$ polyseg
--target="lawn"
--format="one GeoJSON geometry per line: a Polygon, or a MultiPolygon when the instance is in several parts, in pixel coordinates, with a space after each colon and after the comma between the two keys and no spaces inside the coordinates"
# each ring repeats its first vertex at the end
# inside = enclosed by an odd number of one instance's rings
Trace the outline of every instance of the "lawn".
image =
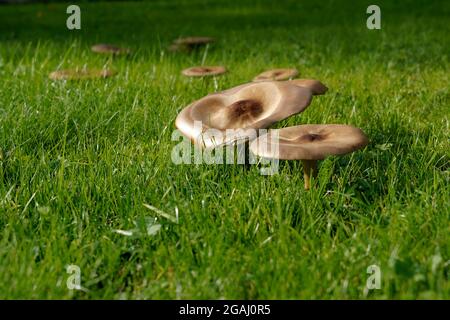
{"type": "Polygon", "coordinates": [[[67,30],[65,3],[0,5],[0,298],[123,299],[415,299],[450,299],[450,143],[449,103],[450,3],[445,1],[378,1],[382,15],[381,30],[366,29],[366,9],[373,1],[271,1],[180,0],[171,1],[80,3],[82,30],[67,30]],[[174,165],[171,160],[171,150],[178,142],[171,139],[177,114],[191,102],[213,92],[223,90],[251,80],[258,73],[274,67],[295,67],[303,78],[318,78],[330,88],[324,96],[317,96],[304,112],[278,123],[275,128],[311,123],[341,123],[361,127],[370,139],[368,147],[344,157],[332,157],[320,162],[320,173],[313,190],[303,190],[302,162],[281,161],[278,175],[262,176],[257,165],[174,165]],[[47,76],[55,69],[84,66],[99,68],[107,65],[119,73],[113,78],[89,81],[53,82],[47,76]],[[216,37],[217,43],[189,54],[167,52],[166,48],[174,38],[193,35],[216,37]],[[229,73],[214,78],[194,79],[181,75],[181,69],[199,64],[227,66],[229,73]],[[113,59],[90,52],[90,46],[101,41],[132,48],[132,55],[113,59]],[[365,290],[371,264],[381,269],[381,289],[365,290]],[[68,290],[69,265],[80,267],[82,290],[68,290]],[[132,236],[116,231],[136,229],[132,236]]]}

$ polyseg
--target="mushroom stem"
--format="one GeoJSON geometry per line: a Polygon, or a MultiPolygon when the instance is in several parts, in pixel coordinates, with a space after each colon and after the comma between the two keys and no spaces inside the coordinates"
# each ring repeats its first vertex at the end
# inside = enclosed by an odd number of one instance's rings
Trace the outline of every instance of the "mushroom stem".
{"type": "Polygon", "coordinates": [[[302,160],[304,169],[304,181],[305,179],[304,186],[305,190],[309,190],[310,188],[310,178],[313,177],[315,178],[317,175],[317,161],[315,160],[302,160]]]}

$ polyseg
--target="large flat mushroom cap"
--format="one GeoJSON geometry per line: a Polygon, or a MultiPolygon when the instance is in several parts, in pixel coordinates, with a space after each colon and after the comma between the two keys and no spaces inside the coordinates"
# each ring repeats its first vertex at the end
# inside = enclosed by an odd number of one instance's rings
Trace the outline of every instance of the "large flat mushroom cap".
{"type": "Polygon", "coordinates": [[[317,80],[313,79],[295,79],[293,80],[289,80],[291,83],[299,86],[306,87],[311,89],[314,95],[321,95],[325,94],[328,89],[324,84],[317,80]]]}
{"type": "Polygon", "coordinates": [[[199,77],[210,76],[219,75],[225,73],[227,71],[225,67],[221,66],[195,66],[197,67],[192,67],[182,70],[182,74],[189,77],[199,77]]]}
{"type": "Polygon", "coordinates": [[[279,81],[291,79],[295,77],[299,74],[298,70],[294,69],[278,68],[280,69],[275,69],[266,71],[260,74],[253,79],[254,82],[265,81],[279,81]]]}
{"type": "Polygon", "coordinates": [[[314,125],[302,125],[271,130],[266,134],[253,141],[250,145],[251,152],[261,157],[270,158],[276,158],[286,160],[320,160],[332,155],[340,155],[349,153],[368,145],[368,139],[361,129],[347,125],[332,124],[314,125]]]}
{"type": "Polygon", "coordinates": [[[202,147],[209,148],[232,142],[237,139],[224,137],[222,141],[213,141],[203,134],[207,129],[215,129],[225,133],[227,129],[241,130],[245,136],[245,130],[267,128],[274,123],[290,116],[301,112],[311,103],[312,93],[310,89],[290,84],[286,82],[261,82],[241,85],[222,92],[211,94],[192,103],[180,112],[176,120],[176,126],[183,134],[202,147]],[[204,139],[199,143],[198,138],[204,139]]]}
{"type": "Polygon", "coordinates": [[[64,70],[58,70],[50,73],[48,77],[52,80],[81,80],[98,79],[110,77],[116,74],[116,72],[106,69],[66,69],[64,70]]]}

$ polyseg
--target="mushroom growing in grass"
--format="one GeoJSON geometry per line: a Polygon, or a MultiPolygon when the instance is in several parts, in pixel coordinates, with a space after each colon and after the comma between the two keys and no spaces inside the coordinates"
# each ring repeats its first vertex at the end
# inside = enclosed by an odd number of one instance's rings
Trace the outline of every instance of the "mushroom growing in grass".
{"type": "Polygon", "coordinates": [[[91,50],[96,53],[106,54],[119,55],[123,54],[127,54],[131,51],[130,50],[126,48],[122,48],[114,45],[108,44],[96,44],[91,47],[91,50]]]}
{"type": "Polygon", "coordinates": [[[292,80],[289,80],[290,83],[300,86],[310,88],[314,95],[321,95],[325,94],[328,89],[324,84],[317,80],[313,79],[296,79],[292,80]]]}
{"type": "Polygon", "coordinates": [[[262,73],[257,76],[253,79],[254,82],[265,81],[279,81],[291,79],[295,77],[299,74],[298,70],[294,69],[272,69],[274,70],[269,70],[262,73]]]}
{"type": "Polygon", "coordinates": [[[210,43],[214,42],[214,38],[208,37],[187,37],[185,38],[181,38],[174,40],[170,47],[169,48],[170,51],[190,51],[197,48],[204,46],[210,43]]]}
{"type": "Polygon", "coordinates": [[[49,78],[53,80],[81,80],[98,79],[110,77],[116,74],[115,72],[107,69],[88,69],[82,68],[84,69],[72,69],[58,70],[50,73],[49,78]]]}
{"type": "Polygon", "coordinates": [[[213,76],[223,74],[227,71],[225,67],[221,66],[197,66],[195,67],[187,68],[182,71],[182,74],[189,77],[196,77],[213,76]]]}
{"type": "Polygon", "coordinates": [[[310,179],[317,176],[317,161],[324,159],[329,156],[347,154],[366,146],[369,140],[361,129],[349,125],[329,124],[314,125],[301,125],[271,130],[266,134],[254,140],[250,145],[250,149],[252,153],[258,156],[266,158],[277,158],[281,160],[302,160],[304,171],[304,186],[306,190],[310,189],[310,179]],[[272,139],[274,134],[277,139],[272,139]]]}
{"type": "Polygon", "coordinates": [[[246,129],[257,129],[266,128],[279,121],[301,112],[312,102],[312,91],[308,88],[302,87],[286,82],[261,82],[241,85],[218,93],[211,94],[192,103],[180,112],[175,123],[178,129],[200,147],[207,148],[213,148],[221,145],[234,143],[238,141],[242,142],[247,140],[246,129]],[[212,128],[223,133],[222,139],[216,140],[203,133],[212,128]],[[243,135],[227,136],[227,129],[233,129],[243,135]]]}
{"type": "Polygon", "coordinates": [[[193,36],[195,37],[191,37],[179,38],[175,40],[174,41],[175,44],[193,46],[199,46],[208,44],[214,41],[214,38],[210,37],[198,36],[193,36]]]}

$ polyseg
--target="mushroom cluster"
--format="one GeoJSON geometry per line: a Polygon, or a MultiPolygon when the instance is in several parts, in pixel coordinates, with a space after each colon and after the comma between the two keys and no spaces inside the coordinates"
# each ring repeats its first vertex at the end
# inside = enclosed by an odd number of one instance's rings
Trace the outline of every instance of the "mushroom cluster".
{"type": "Polygon", "coordinates": [[[271,81],[245,84],[220,92],[211,94],[192,103],[182,110],[177,117],[175,123],[178,129],[200,147],[205,148],[213,148],[236,142],[238,138],[234,136],[231,141],[226,141],[226,135],[222,135],[223,141],[214,140],[204,133],[209,129],[215,129],[224,133],[228,129],[259,129],[268,128],[273,124],[288,117],[301,112],[311,103],[313,93],[309,88],[300,86],[287,82],[277,82],[271,81]],[[200,123],[200,127],[195,124],[200,123]]]}
{"type": "MultiPolygon", "coordinates": [[[[50,80],[83,80],[100,79],[110,77],[116,74],[116,72],[108,69],[91,69],[85,67],[81,68],[77,68],[53,71],[49,75],[50,80]]],[[[190,36],[188,37],[175,39],[167,50],[175,52],[186,52],[188,53],[205,46],[215,41],[215,39],[211,37],[201,36],[190,36]]],[[[188,77],[198,77],[215,76],[223,74],[227,72],[226,68],[222,66],[206,66],[202,65],[183,69],[182,74],[188,77]]],[[[106,43],[99,43],[91,46],[91,51],[95,53],[111,57],[125,56],[133,52],[128,48],[106,43]]]]}
{"type": "MultiPolygon", "coordinates": [[[[200,148],[211,149],[248,142],[250,152],[259,157],[286,160],[302,160],[304,169],[305,189],[310,189],[310,180],[317,175],[317,161],[329,156],[349,153],[366,146],[369,141],[361,129],[350,126],[335,124],[301,125],[279,129],[273,129],[258,137],[257,130],[269,128],[276,123],[304,111],[311,104],[313,96],[325,94],[328,89],[323,83],[314,79],[294,79],[300,74],[296,68],[278,68],[265,71],[254,77],[252,81],[223,91],[210,94],[189,104],[178,114],[175,123],[180,132],[200,148]],[[233,131],[232,135],[227,134],[229,130],[233,131]],[[252,129],[254,134],[248,134],[252,129]]],[[[76,68],[54,71],[48,77],[53,80],[83,80],[112,77],[116,72],[106,69],[76,68]]],[[[174,40],[168,50],[188,52],[214,42],[213,37],[182,37],[174,40]]],[[[200,65],[181,70],[182,75],[189,77],[201,77],[221,75],[227,73],[227,68],[220,66],[210,66],[200,65]]],[[[112,56],[125,55],[131,52],[128,48],[103,43],[90,47],[93,52],[112,56]]]]}
{"type": "MultiPolygon", "coordinates": [[[[266,71],[255,77],[252,82],[240,85],[223,91],[210,94],[191,103],[178,114],[175,124],[182,134],[187,137],[199,148],[210,149],[218,148],[227,145],[248,142],[250,151],[258,157],[285,160],[302,160],[304,170],[304,186],[306,190],[310,189],[311,179],[317,176],[317,161],[333,155],[343,155],[359,149],[367,145],[368,139],[361,129],[349,125],[333,124],[301,125],[279,129],[271,129],[267,134],[250,136],[246,134],[248,129],[265,129],[280,121],[303,111],[311,104],[314,95],[324,95],[328,89],[323,83],[314,79],[292,79],[300,73],[295,69],[276,69],[266,71]],[[229,129],[237,130],[238,134],[229,135],[225,134],[229,129]],[[217,135],[209,135],[210,129],[223,134],[217,135]]],[[[189,76],[201,76],[225,72],[226,68],[214,67],[194,67],[183,70],[183,74],[189,76]]]]}

